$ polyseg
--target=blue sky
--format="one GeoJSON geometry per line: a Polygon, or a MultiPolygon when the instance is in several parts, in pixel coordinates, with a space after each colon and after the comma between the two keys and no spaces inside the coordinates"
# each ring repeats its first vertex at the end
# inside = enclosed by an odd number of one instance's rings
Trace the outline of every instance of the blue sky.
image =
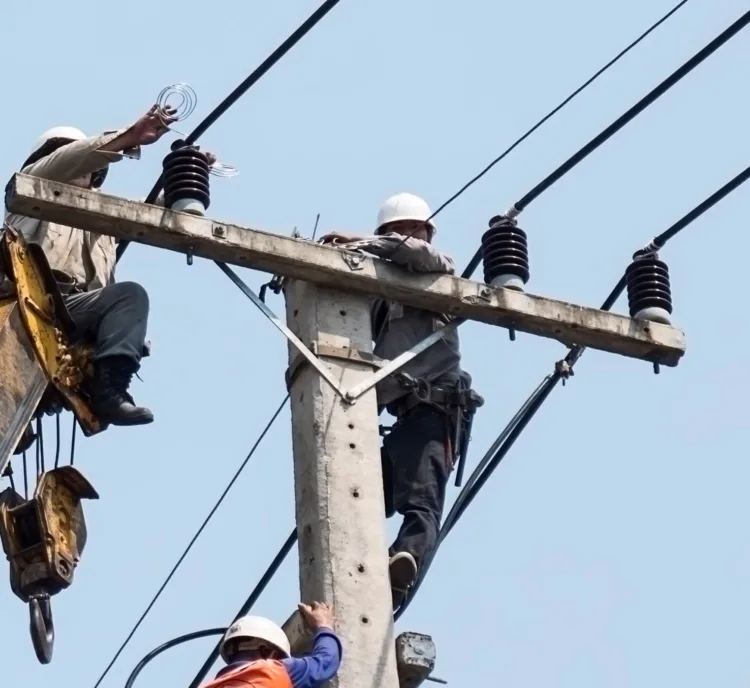
{"type": "MultiPolygon", "coordinates": [[[[746,685],[750,560],[746,534],[748,466],[745,389],[750,382],[743,308],[750,187],[743,187],[691,226],[663,253],[672,271],[676,323],[688,333],[688,352],[680,366],[654,377],[649,364],[587,351],[570,385],[557,389],[447,541],[400,629],[431,633],[438,645],[438,674],[452,686],[591,687],[746,685]]],[[[287,234],[295,226],[308,235],[319,211],[322,229],[370,230],[381,202],[392,193],[411,190],[436,206],[675,3],[671,0],[604,3],[593,0],[500,2],[431,0],[344,2],[201,140],[242,175],[213,183],[212,217],[287,234]]],[[[213,264],[134,245],[120,265],[119,280],[137,280],[150,291],[152,357],[145,361],[134,395],[156,413],[153,426],[111,431],[78,444],[77,462],[102,495],[86,509],[90,540],[73,587],[53,600],[58,634],[53,664],[39,667],[27,636],[27,610],[4,586],[0,591],[0,641],[4,685],[91,687],[285,394],[285,341],[213,264]]],[[[188,81],[200,97],[194,117],[178,126],[188,131],[313,10],[314,0],[154,3],[134,0],[126,6],[71,0],[63,4],[14,3],[5,9],[0,34],[4,86],[2,170],[7,177],[17,168],[42,130],[67,123],[93,133],[127,124],[147,109],[165,84],[188,81]]],[[[597,307],[637,249],[748,165],[746,59],[750,45],[748,28],[530,206],[520,220],[529,235],[532,266],[528,291],[597,307]]],[[[284,413],[182,568],[103,685],[120,688],[141,655],[175,635],[228,623],[293,526],[289,415],[284,413]]],[[[748,9],[739,0],[692,2],[439,217],[438,244],[465,266],[491,216],[509,205],[748,9]]],[[[470,324],[462,328],[465,361],[487,403],[476,420],[470,463],[476,462],[506,421],[565,350],[553,342],[470,324]]],[[[141,675],[137,688],[186,686],[214,643],[210,638],[165,654],[141,675]]],[[[111,169],[107,191],[139,199],[151,188],[168,148],[166,141],[111,169]]],[[[290,557],[255,609],[282,622],[298,599],[296,557],[290,557]]],[[[243,273],[256,289],[266,276],[243,273]]],[[[283,314],[282,297],[271,297],[270,307],[283,314]]],[[[47,447],[54,443],[54,423],[47,422],[47,447]]]]}

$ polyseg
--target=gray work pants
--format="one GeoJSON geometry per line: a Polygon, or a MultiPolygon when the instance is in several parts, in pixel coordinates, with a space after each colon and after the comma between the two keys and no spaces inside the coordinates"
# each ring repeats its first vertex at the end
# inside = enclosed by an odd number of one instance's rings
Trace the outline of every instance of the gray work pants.
{"type": "Polygon", "coordinates": [[[149,309],[149,301],[147,293],[141,285],[133,282],[119,282],[93,291],[64,295],[64,299],[68,310],[75,324],[77,337],[90,338],[95,343],[94,360],[115,356],[126,356],[139,363],[142,356],[146,334],[149,309]]]}

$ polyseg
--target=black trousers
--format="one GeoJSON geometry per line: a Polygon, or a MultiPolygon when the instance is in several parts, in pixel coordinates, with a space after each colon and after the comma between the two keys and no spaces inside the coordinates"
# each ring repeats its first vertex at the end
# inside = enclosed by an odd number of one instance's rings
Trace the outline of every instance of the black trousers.
{"type": "Polygon", "coordinates": [[[404,517],[398,536],[389,550],[389,555],[404,551],[410,552],[420,566],[423,561],[430,561],[436,544],[445,501],[447,483],[452,467],[450,443],[452,422],[446,414],[427,403],[415,407],[396,423],[389,434],[385,436],[381,453],[385,495],[386,516],[390,517],[397,512],[404,517]]]}

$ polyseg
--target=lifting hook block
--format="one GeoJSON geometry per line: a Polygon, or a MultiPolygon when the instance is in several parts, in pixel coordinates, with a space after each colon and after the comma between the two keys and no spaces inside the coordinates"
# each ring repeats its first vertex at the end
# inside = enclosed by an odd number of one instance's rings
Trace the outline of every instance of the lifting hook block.
{"type": "Polygon", "coordinates": [[[38,661],[42,664],[49,664],[52,659],[55,636],[50,597],[46,592],[31,596],[29,601],[30,631],[32,642],[38,661]]]}

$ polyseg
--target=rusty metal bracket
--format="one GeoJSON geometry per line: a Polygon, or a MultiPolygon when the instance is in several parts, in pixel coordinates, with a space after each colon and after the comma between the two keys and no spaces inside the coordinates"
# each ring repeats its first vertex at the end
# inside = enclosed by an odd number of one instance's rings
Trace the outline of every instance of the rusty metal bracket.
{"type": "MultiPolygon", "coordinates": [[[[377,370],[383,365],[383,361],[374,354],[344,347],[339,347],[323,344],[313,341],[308,348],[318,359],[328,358],[367,365],[377,370]]],[[[306,356],[297,353],[285,373],[287,390],[291,389],[302,368],[308,361],[306,356]]],[[[337,390],[344,400],[348,400],[349,394],[341,390],[337,390]]]]}

